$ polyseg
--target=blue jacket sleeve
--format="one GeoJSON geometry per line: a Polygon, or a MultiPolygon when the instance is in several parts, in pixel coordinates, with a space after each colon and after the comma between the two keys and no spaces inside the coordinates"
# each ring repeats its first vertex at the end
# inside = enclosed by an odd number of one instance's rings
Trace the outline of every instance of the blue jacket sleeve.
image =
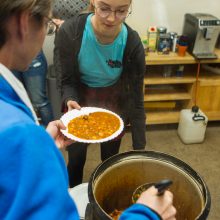
{"type": "Polygon", "coordinates": [[[119,219],[120,220],[161,220],[160,216],[155,212],[146,206],[139,204],[134,204],[123,212],[119,219]]]}
{"type": "Polygon", "coordinates": [[[33,220],[45,219],[74,220],[78,220],[79,218],[76,208],[68,192],[68,180],[65,163],[59,151],[56,147],[52,139],[42,127],[30,124],[23,124],[19,123],[4,129],[0,129],[0,139],[1,143],[0,158],[0,219],[9,220],[15,219],[20,220],[26,219],[33,220]]]}

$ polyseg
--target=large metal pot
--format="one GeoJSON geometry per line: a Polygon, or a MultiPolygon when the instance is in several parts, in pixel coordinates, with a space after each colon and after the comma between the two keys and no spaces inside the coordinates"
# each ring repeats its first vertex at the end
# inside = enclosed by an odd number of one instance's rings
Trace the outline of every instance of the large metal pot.
{"type": "Polygon", "coordinates": [[[98,166],[92,175],[89,182],[88,191],[90,206],[88,209],[90,213],[86,219],[108,220],[112,218],[108,214],[116,209],[123,210],[131,205],[131,197],[133,192],[138,186],[148,182],[157,182],[163,179],[170,179],[174,182],[170,189],[174,195],[174,204],[177,209],[177,220],[202,220],[207,219],[210,210],[211,200],[209,191],[205,183],[196,171],[195,171],[188,165],[175,157],[162,153],[151,151],[132,151],[116,155],[103,162],[100,166],[98,166]]]}

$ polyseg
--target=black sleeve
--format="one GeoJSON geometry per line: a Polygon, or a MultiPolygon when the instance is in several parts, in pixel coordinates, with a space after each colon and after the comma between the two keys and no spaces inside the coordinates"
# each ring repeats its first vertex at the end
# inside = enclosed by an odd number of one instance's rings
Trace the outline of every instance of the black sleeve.
{"type": "Polygon", "coordinates": [[[78,84],[79,82],[77,76],[77,71],[78,71],[76,67],[77,58],[75,54],[76,54],[74,46],[74,25],[73,18],[69,20],[64,22],[57,33],[55,38],[54,57],[54,66],[57,77],[58,84],[58,88],[59,88],[61,92],[62,102],[65,103],[67,99],[68,100],[70,99],[78,102],[79,97],[78,96],[78,84]]]}
{"type": "Polygon", "coordinates": [[[145,54],[143,46],[141,41],[140,38],[136,32],[137,42],[138,42],[132,57],[133,63],[132,61],[133,69],[133,80],[134,80],[132,88],[133,92],[134,106],[130,120],[131,126],[133,145],[134,149],[144,149],[146,144],[146,137],[145,133],[146,127],[146,119],[144,105],[144,77],[146,69],[145,58],[145,54]]]}

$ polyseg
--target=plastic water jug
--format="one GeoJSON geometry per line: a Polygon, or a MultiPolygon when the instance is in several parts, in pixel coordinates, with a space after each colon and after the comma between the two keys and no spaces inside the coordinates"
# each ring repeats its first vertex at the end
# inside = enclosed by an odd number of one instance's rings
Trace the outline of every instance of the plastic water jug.
{"type": "Polygon", "coordinates": [[[207,117],[197,106],[193,106],[192,109],[185,109],[181,110],[180,115],[179,123],[178,128],[178,134],[180,138],[185,144],[200,143],[204,141],[205,134],[206,128],[208,122],[208,118],[207,117]]]}

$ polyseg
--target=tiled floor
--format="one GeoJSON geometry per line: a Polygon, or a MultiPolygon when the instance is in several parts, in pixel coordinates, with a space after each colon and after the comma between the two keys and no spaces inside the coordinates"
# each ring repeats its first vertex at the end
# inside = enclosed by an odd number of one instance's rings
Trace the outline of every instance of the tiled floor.
{"type": "MultiPolygon", "coordinates": [[[[220,219],[220,153],[220,123],[216,122],[211,122],[208,126],[206,133],[205,141],[201,144],[186,145],[182,143],[177,135],[177,125],[157,126],[149,126],[146,128],[147,144],[146,150],[153,150],[167,153],[172,155],[180,159],[188,164],[202,176],[208,186],[211,193],[212,202],[211,209],[208,220],[216,220],[220,219]]],[[[91,175],[96,166],[101,162],[100,157],[99,145],[90,145],[88,149],[86,165],[84,171],[84,182],[88,182],[91,175]]],[[[120,151],[123,152],[132,149],[131,144],[131,137],[129,131],[123,139],[120,151]]]]}

